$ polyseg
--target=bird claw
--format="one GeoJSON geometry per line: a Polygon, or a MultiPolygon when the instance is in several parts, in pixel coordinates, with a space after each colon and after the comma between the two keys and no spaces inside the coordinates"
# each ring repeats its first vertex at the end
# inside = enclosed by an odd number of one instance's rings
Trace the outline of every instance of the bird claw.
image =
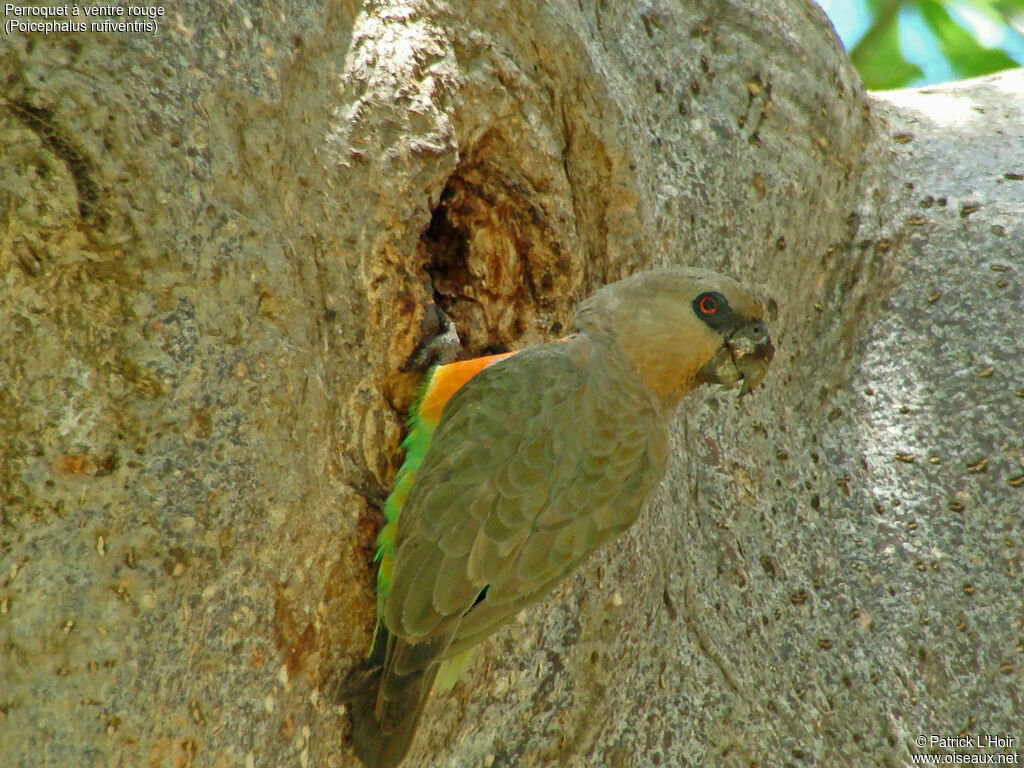
{"type": "Polygon", "coordinates": [[[436,365],[443,365],[454,361],[461,350],[461,343],[455,324],[439,306],[432,304],[427,313],[432,311],[433,315],[426,318],[424,324],[428,326],[430,335],[421,341],[400,368],[401,372],[420,371],[436,365]]]}

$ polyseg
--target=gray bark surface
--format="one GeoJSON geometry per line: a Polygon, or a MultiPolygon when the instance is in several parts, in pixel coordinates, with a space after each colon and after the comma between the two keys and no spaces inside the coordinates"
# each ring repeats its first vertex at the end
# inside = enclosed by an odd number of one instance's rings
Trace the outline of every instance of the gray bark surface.
{"type": "Polygon", "coordinates": [[[866,95],[821,10],[804,0],[652,2],[337,3],[175,3],[156,35],[83,33],[0,36],[0,766],[355,766],[344,708],[330,693],[364,655],[373,627],[372,550],[382,499],[399,462],[403,420],[420,375],[404,364],[438,325],[435,304],[454,318],[468,354],[557,338],[577,301],[602,284],[648,265],[686,263],[728,272],[772,297],[777,358],[761,390],[737,405],[731,393],[699,390],[684,401],[674,431],[674,461],[656,501],[633,529],[483,647],[453,692],[430,703],[408,766],[909,765],[919,735],[1004,734],[1024,741],[1024,294],[1024,73],[914,91],[866,95]]]}

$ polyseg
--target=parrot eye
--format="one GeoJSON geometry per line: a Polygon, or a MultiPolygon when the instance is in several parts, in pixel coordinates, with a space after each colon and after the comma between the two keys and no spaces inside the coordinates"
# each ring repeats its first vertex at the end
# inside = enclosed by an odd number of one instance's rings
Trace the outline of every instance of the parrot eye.
{"type": "Polygon", "coordinates": [[[713,329],[717,331],[723,330],[733,322],[733,315],[730,307],[724,296],[717,292],[706,292],[699,295],[692,303],[693,310],[700,320],[713,329]]]}

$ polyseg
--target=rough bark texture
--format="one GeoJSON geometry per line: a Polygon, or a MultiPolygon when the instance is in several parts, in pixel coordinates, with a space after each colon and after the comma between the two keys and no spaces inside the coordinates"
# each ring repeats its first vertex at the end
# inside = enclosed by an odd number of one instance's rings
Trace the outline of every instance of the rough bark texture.
{"type": "Polygon", "coordinates": [[[469,354],[558,336],[575,302],[599,285],[648,264],[687,263],[723,270],[764,288],[778,305],[775,368],[760,393],[737,406],[728,394],[698,391],[684,406],[675,431],[676,458],[657,502],[630,533],[482,650],[455,692],[432,703],[409,765],[906,765],[920,734],[1001,733],[1024,739],[1024,534],[1024,294],[1024,75],[880,97],[866,96],[821,11],[804,0],[736,2],[175,3],[157,35],[49,34],[0,37],[0,275],[0,765],[354,765],[344,711],[328,693],[363,654],[372,628],[370,551],[417,375],[403,364],[437,325],[436,304],[455,318],[469,354]]]}

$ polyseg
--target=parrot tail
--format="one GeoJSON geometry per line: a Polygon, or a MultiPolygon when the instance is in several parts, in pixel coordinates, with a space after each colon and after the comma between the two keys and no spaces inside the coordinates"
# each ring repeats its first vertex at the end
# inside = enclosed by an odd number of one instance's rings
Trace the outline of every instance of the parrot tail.
{"type": "Polygon", "coordinates": [[[349,704],[354,747],[358,756],[367,768],[396,768],[405,757],[411,745],[439,669],[436,659],[437,645],[446,648],[448,637],[441,643],[410,644],[391,635],[387,640],[387,658],[377,686],[369,686],[349,704]]]}
{"type": "Polygon", "coordinates": [[[410,748],[423,713],[436,671],[436,665],[428,675],[418,675],[418,680],[410,682],[409,696],[415,698],[415,706],[407,708],[405,719],[398,722],[377,720],[376,712],[376,691],[352,702],[350,711],[353,731],[353,741],[356,753],[367,768],[396,768],[403,760],[410,748]]]}

